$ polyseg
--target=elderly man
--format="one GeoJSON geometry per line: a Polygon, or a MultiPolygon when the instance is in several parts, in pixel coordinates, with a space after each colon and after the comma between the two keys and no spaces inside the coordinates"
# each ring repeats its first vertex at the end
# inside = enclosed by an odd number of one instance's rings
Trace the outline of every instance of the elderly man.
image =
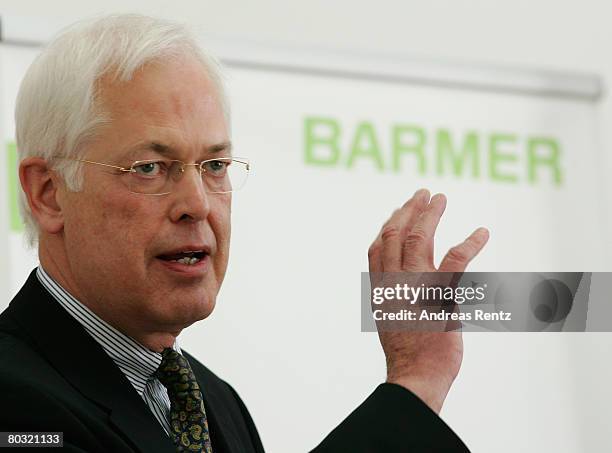
{"type": "MultiPolygon", "coordinates": [[[[31,66],[20,88],[16,111],[17,143],[20,155],[19,175],[23,191],[22,210],[31,241],[38,244],[40,264],[0,317],[0,347],[3,365],[0,369],[0,431],[63,431],[65,450],[77,452],[263,452],[255,425],[235,390],[175,344],[181,330],[210,315],[225,274],[229,255],[231,195],[245,180],[249,162],[232,157],[227,103],[215,60],[203,53],[182,26],[146,17],[123,14],[77,24],[50,43],[31,66]]],[[[314,451],[463,451],[466,447],[436,415],[459,369],[463,350],[460,333],[380,333],[388,365],[387,380],[319,445],[314,451]]],[[[432,270],[433,233],[445,207],[445,197],[420,190],[390,218],[370,249],[370,271],[432,270]]],[[[449,252],[439,269],[461,271],[487,241],[487,230],[478,230],[463,243],[449,252]]]]}

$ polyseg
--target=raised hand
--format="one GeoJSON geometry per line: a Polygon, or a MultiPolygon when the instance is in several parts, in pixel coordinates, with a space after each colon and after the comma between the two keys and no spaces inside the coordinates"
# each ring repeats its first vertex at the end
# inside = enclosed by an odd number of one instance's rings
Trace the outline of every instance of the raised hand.
{"type": "MultiPolygon", "coordinates": [[[[478,228],[465,241],[449,250],[437,269],[433,261],[435,232],[446,206],[446,197],[442,194],[437,194],[430,198],[429,190],[421,189],[399,209],[395,211],[391,217],[383,226],[379,234],[368,251],[370,276],[393,272],[463,272],[469,263],[480,251],[488,241],[489,233],[485,228],[478,228]]],[[[418,396],[436,412],[439,412],[450,388],[459,371],[463,355],[463,346],[461,332],[393,331],[381,331],[379,326],[379,337],[386,357],[387,367],[387,382],[399,384],[409,389],[418,396]]]]}

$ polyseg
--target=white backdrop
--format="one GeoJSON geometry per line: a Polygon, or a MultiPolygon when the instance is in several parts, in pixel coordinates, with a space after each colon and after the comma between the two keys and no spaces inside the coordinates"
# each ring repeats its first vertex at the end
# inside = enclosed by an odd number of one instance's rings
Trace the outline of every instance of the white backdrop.
{"type": "MultiPolygon", "coordinates": [[[[481,224],[492,230],[491,242],[472,270],[558,271],[597,270],[603,266],[603,224],[597,215],[603,204],[598,121],[595,102],[580,97],[561,98],[328,77],[233,66],[229,80],[236,154],[251,157],[255,171],[244,192],[235,195],[232,254],[229,273],[213,317],[183,333],[183,345],[237,387],[246,400],[270,452],[301,451],[313,446],[384,378],[384,362],[375,335],[359,333],[359,273],[367,269],[366,250],[384,219],[420,186],[447,193],[450,204],[439,231],[438,256],[481,224]],[[435,174],[435,133],[440,129],[449,130],[458,144],[472,130],[477,138],[481,161],[479,178],[435,174]],[[324,168],[305,162],[305,117],[331,117],[340,128],[340,164],[324,168]],[[561,185],[556,185],[544,168],[536,185],[527,182],[526,141],[534,136],[554,139],[560,146],[561,185]],[[403,171],[391,170],[391,130],[397,124],[418,126],[424,133],[427,170],[419,175],[410,156],[402,157],[403,171]],[[371,123],[385,167],[379,172],[368,158],[358,159],[350,170],[346,163],[358,124],[371,123]],[[517,183],[495,181],[488,175],[488,140],[495,133],[513,134],[517,140],[503,144],[503,152],[516,156],[516,161],[502,164],[503,172],[517,175],[517,183]],[[580,232],[580,248],[571,240],[580,232]]],[[[599,391],[602,401],[611,396],[607,387],[585,390],[574,364],[590,365],[573,351],[569,335],[505,334],[466,334],[466,355],[462,371],[442,414],[474,451],[583,451],[584,438],[600,433],[598,425],[581,421],[584,408],[602,417],[605,413],[588,392],[599,391]]],[[[13,100],[19,78],[33,50],[2,46],[2,133],[11,137],[13,100]]],[[[2,236],[10,252],[0,260],[11,277],[2,296],[5,305],[24,280],[34,258],[23,252],[20,234],[12,232],[2,236]]],[[[0,177],[0,206],[8,219],[6,171],[0,177]]],[[[364,149],[372,144],[371,135],[358,142],[364,149]]],[[[0,222],[0,233],[8,231],[8,222],[0,222]]]]}

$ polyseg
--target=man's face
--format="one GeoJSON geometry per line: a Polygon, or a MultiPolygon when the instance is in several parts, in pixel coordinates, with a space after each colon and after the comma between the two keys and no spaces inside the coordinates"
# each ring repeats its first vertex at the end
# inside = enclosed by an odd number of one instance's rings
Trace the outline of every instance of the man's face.
{"type": "MultiPolygon", "coordinates": [[[[131,176],[100,165],[84,164],[84,184],[81,192],[62,191],[60,197],[64,218],[64,240],[71,276],[77,296],[113,324],[152,332],[163,331],[176,332],[211,313],[227,267],[230,236],[231,194],[206,194],[196,167],[189,166],[168,195],[148,195],[131,193],[126,182],[131,176]],[[203,259],[194,266],[175,261],[179,253],[189,251],[204,251],[203,259]]],[[[167,158],[191,163],[215,157],[230,157],[230,150],[221,148],[229,142],[228,129],[216,90],[201,64],[189,57],[184,60],[147,65],[136,73],[132,81],[121,83],[103,79],[100,84],[102,105],[112,121],[84,152],[84,159],[128,167],[136,160],[167,158]]]]}

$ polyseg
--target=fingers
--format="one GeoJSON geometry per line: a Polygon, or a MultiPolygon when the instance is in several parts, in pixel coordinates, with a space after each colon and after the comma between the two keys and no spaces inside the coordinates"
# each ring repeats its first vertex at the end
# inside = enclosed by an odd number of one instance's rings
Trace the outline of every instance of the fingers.
{"type": "Polygon", "coordinates": [[[423,211],[429,200],[429,191],[422,189],[415,193],[413,197],[404,204],[400,209],[396,210],[390,219],[383,227],[380,234],[380,245],[382,257],[382,272],[398,272],[402,270],[402,248],[407,232],[409,232],[423,211]]]}
{"type": "Polygon", "coordinates": [[[431,196],[428,190],[423,188],[416,191],[412,198],[405,202],[401,209],[407,210],[408,209],[412,209],[411,215],[404,218],[405,222],[403,225],[404,232],[409,231],[413,228],[423,211],[429,203],[431,196]]]}
{"type": "Polygon", "coordinates": [[[401,238],[405,235],[406,231],[412,228],[429,200],[430,194],[426,189],[420,189],[399,209],[394,212],[390,219],[386,222],[368,251],[369,267],[370,273],[379,272],[392,272],[401,270],[401,238]]]}
{"type": "Polygon", "coordinates": [[[463,272],[467,266],[468,263],[477,255],[487,242],[489,238],[489,231],[485,228],[478,228],[462,243],[450,249],[440,264],[439,271],[444,272],[463,272]]]}
{"type": "Polygon", "coordinates": [[[442,194],[436,194],[431,200],[429,204],[411,230],[406,236],[403,243],[402,256],[403,270],[418,270],[424,267],[433,268],[433,241],[435,233],[441,217],[446,207],[446,197],[442,194]]]}
{"type": "MultiPolygon", "coordinates": [[[[442,194],[437,194],[429,200],[429,192],[425,189],[420,189],[399,209],[395,211],[391,217],[385,224],[369,250],[369,269],[371,273],[390,272],[435,270],[433,262],[434,236],[446,206],[446,197],[442,194]]],[[[449,272],[463,272],[470,261],[477,255],[487,242],[489,235],[488,230],[481,228],[473,233],[462,243],[450,249],[440,265],[440,271],[449,272]]]]}

